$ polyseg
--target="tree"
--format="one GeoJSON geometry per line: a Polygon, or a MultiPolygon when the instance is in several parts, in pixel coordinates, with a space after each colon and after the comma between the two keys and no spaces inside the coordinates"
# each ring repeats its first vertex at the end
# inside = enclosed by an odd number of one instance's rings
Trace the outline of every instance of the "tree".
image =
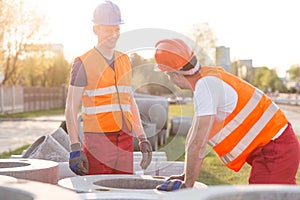
{"type": "Polygon", "coordinates": [[[22,66],[22,74],[24,75],[23,82],[24,85],[33,86],[54,87],[58,87],[67,84],[69,75],[70,65],[64,56],[62,52],[58,52],[54,53],[55,52],[44,51],[46,52],[39,52],[32,54],[24,59],[21,64],[22,66]]]}
{"type": "Polygon", "coordinates": [[[215,52],[216,44],[215,46],[216,40],[216,38],[213,31],[210,27],[208,23],[198,23],[200,24],[195,24],[192,28],[190,36],[192,40],[194,40],[196,44],[194,45],[193,49],[199,60],[202,65],[213,65],[215,61],[215,52]]]}
{"type": "Polygon", "coordinates": [[[273,92],[277,90],[282,91],[286,90],[282,80],[278,77],[277,73],[274,69],[270,69],[266,67],[260,67],[256,69],[255,72],[252,84],[262,90],[265,91],[270,88],[273,92]]]}
{"type": "Polygon", "coordinates": [[[24,59],[25,53],[28,53],[27,46],[30,44],[36,43],[43,35],[44,28],[45,22],[45,17],[37,12],[38,11],[31,8],[26,8],[25,4],[23,0],[18,1],[16,0],[2,0],[0,3],[0,10],[1,8],[0,19],[1,24],[0,37],[1,58],[2,72],[4,73],[4,77],[3,84],[18,84],[22,82],[24,77],[21,73],[22,72],[20,64],[20,60],[24,59]]]}
{"type": "Polygon", "coordinates": [[[231,73],[236,76],[238,76],[239,66],[239,62],[237,61],[233,61],[232,63],[231,61],[230,69],[230,73],[231,73]]]}
{"type": "Polygon", "coordinates": [[[255,68],[252,67],[252,62],[251,64],[250,60],[236,60],[232,62],[231,61],[230,68],[229,72],[236,76],[248,82],[253,84],[254,80],[255,68]]]}
{"type": "Polygon", "coordinates": [[[296,82],[295,87],[295,91],[296,89],[297,94],[299,94],[300,88],[300,64],[296,64],[296,65],[291,66],[289,70],[287,72],[291,80],[296,82]]]}
{"type": "Polygon", "coordinates": [[[289,70],[287,70],[287,74],[288,73],[291,80],[296,81],[300,81],[300,64],[296,64],[296,65],[291,66],[289,70]]]}
{"type": "Polygon", "coordinates": [[[53,61],[48,69],[49,70],[44,71],[44,77],[46,77],[46,80],[43,86],[47,86],[56,87],[61,86],[67,84],[68,79],[69,75],[70,65],[62,53],[58,53],[60,54],[56,54],[52,59],[52,61],[53,61]]]}

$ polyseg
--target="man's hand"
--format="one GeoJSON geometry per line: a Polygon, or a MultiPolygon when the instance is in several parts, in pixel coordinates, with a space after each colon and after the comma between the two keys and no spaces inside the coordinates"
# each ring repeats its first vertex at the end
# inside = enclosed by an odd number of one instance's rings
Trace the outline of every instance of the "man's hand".
{"type": "Polygon", "coordinates": [[[157,186],[156,188],[157,190],[166,191],[172,191],[180,189],[186,188],[186,187],[183,181],[176,179],[172,180],[168,180],[166,181],[162,184],[157,186]]]}
{"type": "Polygon", "coordinates": [[[147,140],[143,140],[139,142],[140,151],[142,152],[142,159],[140,163],[140,165],[142,169],[146,169],[149,165],[151,163],[152,157],[152,148],[150,142],[147,140]]]}
{"type": "Polygon", "coordinates": [[[88,160],[86,156],[82,150],[81,151],[81,147],[80,143],[73,143],[75,144],[71,144],[71,150],[69,160],[69,166],[70,168],[75,174],[83,176],[84,175],[88,174],[88,160]]]}

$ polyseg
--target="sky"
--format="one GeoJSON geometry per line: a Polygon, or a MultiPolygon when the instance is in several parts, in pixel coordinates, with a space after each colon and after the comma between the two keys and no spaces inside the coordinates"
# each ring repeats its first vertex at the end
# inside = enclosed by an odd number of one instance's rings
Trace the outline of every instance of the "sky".
{"type": "MultiPolygon", "coordinates": [[[[114,0],[121,10],[122,17],[125,22],[121,27],[121,33],[124,33],[146,28],[162,29],[186,35],[191,32],[193,25],[201,23],[208,23],[217,38],[216,46],[225,46],[230,48],[231,61],[243,59],[252,59],[254,67],[266,66],[270,68],[274,68],[281,77],[285,75],[285,71],[295,64],[300,64],[300,45],[299,6],[298,0],[186,0],[182,1],[170,0],[114,0]]],[[[63,43],[66,56],[72,58],[82,54],[94,46],[97,42],[96,37],[92,32],[92,23],[91,21],[95,7],[102,1],[98,0],[28,0],[35,3],[39,8],[41,12],[45,13],[48,18],[49,25],[52,31],[49,38],[44,39],[54,43],[63,43]]],[[[147,40],[148,34],[142,39],[147,40]]]]}

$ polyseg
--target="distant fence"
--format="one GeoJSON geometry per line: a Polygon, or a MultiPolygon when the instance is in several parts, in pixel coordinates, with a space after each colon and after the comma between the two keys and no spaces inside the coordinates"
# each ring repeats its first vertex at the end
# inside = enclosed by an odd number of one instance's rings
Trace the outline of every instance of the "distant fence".
{"type": "Polygon", "coordinates": [[[66,96],[66,87],[54,87],[50,88],[38,87],[27,87],[11,85],[12,86],[0,86],[0,114],[21,112],[34,111],[51,109],[60,108],[64,108],[65,104],[66,96]]]}

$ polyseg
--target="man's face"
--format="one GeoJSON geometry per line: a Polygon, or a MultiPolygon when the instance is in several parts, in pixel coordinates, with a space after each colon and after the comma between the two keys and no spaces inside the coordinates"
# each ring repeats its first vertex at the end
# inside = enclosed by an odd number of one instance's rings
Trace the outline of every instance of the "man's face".
{"type": "Polygon", "coordinates": [[[168,77],[170,81],[171,81],[175,84],[182,89],[190,89],[190,85],[186,78],[182,75],[174,71],[172,72],[167,72],[165,73],[168,77]]]}
{"type": "Polygon", "coordinates": [[[95,25],[94,28],[94,32],[98,37],[98,42],[102,45],[107,47],[108,48],[113,48],[115,47],[120,35],[120,29],[119,25],[95,25]]]}

